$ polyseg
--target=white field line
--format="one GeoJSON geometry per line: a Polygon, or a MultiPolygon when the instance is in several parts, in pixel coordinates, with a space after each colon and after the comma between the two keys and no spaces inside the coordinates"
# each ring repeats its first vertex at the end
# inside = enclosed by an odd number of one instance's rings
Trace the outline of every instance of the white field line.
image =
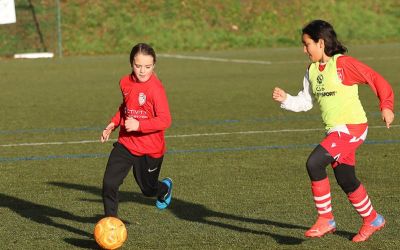
{"type": "MultiPolygon", "coordinates": [[[[293,129],[271,130],[249,131],[226,132],[212,133],[185,134],[181,135],[166,135],[165,138],[177,138],[196,137],[209,136],[244,135],[256,134],[269,133],[285,133],[300,132],[321,131],[325,130],[321,128],[311,128],[309,129],[293,129]]],[[[9,147],[30,146],[34,146],[55,145],[78,144],[99,143],[101,140],[82,140],[80,141],[75,141],[53,142],[47,142],[27,143],[5,144],[0,144],[0,147],[9,147]]],[[[386,128],[386,126],[369,126],[369,129],[379,129],[386,128]]],[[[392,125],[391,128],[396,128],[400,127],[400,125],[392,125]]],[[[116,140],[112,138],[111,142],[116,140]]]]}
{"type": "MultiPolygon", "coordinates": [[[[158,57],[171,58],[189,60],[207,61],[226,62],[232,63],[253,64],[265,64],[263,65],[280,64],[305,63],[310,62],[307,60],[298,60],[276,61],[271,61],[255,60],[237,59],[221,58],[215,57],[195,56],[191,56],[175,54],[176,55],[168,54],[159,54],[158,57]]],[[[364,61],[377,60],[387,60],[400,59],[400,56],[391,56],[389,57],[371,57],[359,58],[359,59],[364,61]]]]}
{"type": "Polygon", "coordinates": [[[272,62],[270,61],[249,60],[243,59],[236,59],[220,58],[214,57],[194,56],[176,55],[166,54],[161,54],[157,55],[160,57],[169,58],[183,59],[194,60],[208,61],[227,62],[239,63],[252,64],[272,64],[272,62]]]}

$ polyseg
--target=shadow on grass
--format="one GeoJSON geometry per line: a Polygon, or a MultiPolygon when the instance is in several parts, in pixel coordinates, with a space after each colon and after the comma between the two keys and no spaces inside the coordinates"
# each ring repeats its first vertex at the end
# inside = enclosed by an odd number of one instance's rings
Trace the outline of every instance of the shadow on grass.
{"type": "MultiPolygon", "coordinates": [[[[297,245],[302,243],[305,239],[258,230],[251,229],[216,221],[218,218],[242,222],[258,224],[290,229],[300,229],[304,230],[308,228],[297,225],[264,219],[257,219],[244,217],[220,212],[211,210],[200,204],[191,203],[177,198],[173,198],[173,202],[168,210],[172,212],[177,218],[188,221],[206,224],[231,230],[239,232],[249,233],[268,236],[274,239],[278,244],[287,245],[297,245]]],[[[120,203],[127,202],[134,202],[150,206],[154,206],[155,200],[150,198],[144,197],[141,193],[133,192],[126,192],[120,191],[120,203]]],[[[82,191],[101,196],[101,189],[97,187],[75,184],[59,182],[49,182],[49,184],[64,188],[82,191]]],[[[95,199],[93,200],[85,200],[92,202],[103,202],[99,199],[95,199]]],[[[70,238],[68,243],[72,243],[70,238]]]]}
{"type": "Polygon", "coordinates": [[[70,238],[66,238],[63,240],[71,245],[81,248],[88,249],[98,249],[98,250],[102,249],[102,248],[98,246],[98,245],[93,238],[91,239],[84,239],[70,238]]]}
{"type": "MultiPolygon", "coordinates": [[[[217,221],[218,218],[242,222],[258,224],[290,229],[299,229],[306,230],[307,227],[275,221],[264,219],[257,219],[244,217],[220,212],[211,210],[202,205],[188,202],[175,198],[169,209],[177,218],[188,221],[200,223],[223,228],[239,232],[249,233],[268,236],[274,239],[278,244],[285,245],[297,245],[302,243],[305,239],[263,231],[255,230],[217,221]]],[[[69,212],[44,205],[38,204],[15,197],[0,193],[0,207],[8,208],[21,216],[37,223],[46,225],[67,231],[90,239],[65,238],[64,241],[70,244],[81,248],[92,249],[99,249],[93,238],[92,234],[77,228],[54,221],[53,218],[60,218],[77,222],[95,224],[101,217],[101,215],[90,217],[83,217],[75,215],[69,212]]],[[[150,206],[154,206],[154,199],[144,197],[141,193],[133,192],[120,192],[120,202],[134,202],[150,206]]],[[[96,187],[59,182],[50,182],[50,184],[64,188],[82,191],[101,196],[101,189],[96,187]]],[[[351,239],[354,234],[346,231],[336,231],[336,234],[347,239],[351,239]]],[[[94,200],[85,200],[91,202],[101,202],[101,198],[94,200]]]]}
{"type": "MultiPolygon", "coordinates": [[[[53,218],[60,218],[68,220],[73,221],[84,223],[96,223],[99,218],[91,217],[90,218],[86,217],[77,216],[68,212],[58,209],[44,205],[38,204],[25,200],[15,197],[0,193],[0,207],[4,207],[9,209],[13,211],[22,217],[28,219],[37,223],[46,225],[67,231],[89,238],[93,238],[92,234],[77,228],[67,225],[59,223],[53,220],[53,218]]],[[[92,243],[86,245],[93,249],[98,249],[96,244],[92,239],[92,243]]]]}

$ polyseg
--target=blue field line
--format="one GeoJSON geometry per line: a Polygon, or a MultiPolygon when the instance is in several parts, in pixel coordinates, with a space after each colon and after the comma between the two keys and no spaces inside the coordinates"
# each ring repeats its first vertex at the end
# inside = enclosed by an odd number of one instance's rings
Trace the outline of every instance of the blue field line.
{"type": "MultiPolygon", "coordinates": [[[[290,144],[288,145],[277,145],[255,146],[242,147],[224,148],[207,148],[175,150],[168,150],[167,154],[179,154],[202,153],[215,153],[224,152],[255,151],[260,150],[283,149],[308,148],[314,148],[319,144],[290,144]]],[[[96,158],[105,158],[109,156],[109,153],[97,153],[95,154],[73,154],[59,155],[37,156],[15,157],[6,158],[0,157],[0,162],[7,162],[30,161],[46,160],[59,159],[73,159],[96,158]]],[[[370,144],[374,145],[383,144],[399,144],[400,140],[368,140],[363,143],[366,144],[370,144]]]]}
{"type": "MultiPolygon", "coordinates": [[[[321,120],[320,115],[301,115],[297,116],[292,116],[261,118],[253,118],[240,120],[240,119],[202,120],[188,120],[174,121],[171,128],[175,128],[191,126],[216,125],[226,124],[245,123],[249,124],[258,123],[269,123],[283,121],[298,121],[321,120]]],[[[29,129],[7,130],[0,130],[0,135],[26,134],[31,134],[50,133],[48,132],[55,133],[75,132],[84,131],[102,131],[104,128],[104,126],[99,126],[95,127],[89,127],[67,128],[45,128],[29,129]]],[[[370,116],[380,116],[380,112],[372,112],[367,114],[370,116]]]]}

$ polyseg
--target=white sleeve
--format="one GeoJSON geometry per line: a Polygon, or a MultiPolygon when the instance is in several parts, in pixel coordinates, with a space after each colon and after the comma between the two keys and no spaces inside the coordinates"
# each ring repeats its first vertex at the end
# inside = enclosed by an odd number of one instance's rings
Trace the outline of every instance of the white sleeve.
{"type": "Polygon", "coordinates": [[[292,96],[288,94],[286,100],[281,103],[281,108],[291,111],[298,112],[311,110],[313,106],[313,98],[312,100],[310,81],[309,83],[308,69],[303,80],[303,90],[298,93],[297,96],[292,96]]]}

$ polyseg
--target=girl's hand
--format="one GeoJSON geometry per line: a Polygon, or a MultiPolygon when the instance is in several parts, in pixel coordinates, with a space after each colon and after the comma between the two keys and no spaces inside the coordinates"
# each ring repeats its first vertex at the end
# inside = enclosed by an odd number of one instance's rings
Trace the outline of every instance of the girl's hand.
{"type": "Polygon", "coordinates": [[[286,92],[280,88],[279,87],[275,87],[273,91],[272,97],[275,101],[280,102],[282,102],[286,100],[287,96],[286,92]]]}
{"type": "Polygon", "coordinates": [[[394,118],[394,114],[392,110],[388,109],[383,109],[381,112],[382,120],[386,123],[386,127],[389,128],[390,128],[390,124],[393,122],[394,118]]]}
{"type": "Polygon", "coordinates": [[[114,129],[115,128],[115,124],[112,122],[107,125],[107,126],[103,131],[101,137],[101,142],[104,143],[104,142],[108,141],[110,135],[114,129]]]}
{"type": "Polygon", "coordinates": [[[139,128],[139,121],[131,117],[128,117],[125,121],[125,128],[127,132],[137,131],[139,128]]]}

